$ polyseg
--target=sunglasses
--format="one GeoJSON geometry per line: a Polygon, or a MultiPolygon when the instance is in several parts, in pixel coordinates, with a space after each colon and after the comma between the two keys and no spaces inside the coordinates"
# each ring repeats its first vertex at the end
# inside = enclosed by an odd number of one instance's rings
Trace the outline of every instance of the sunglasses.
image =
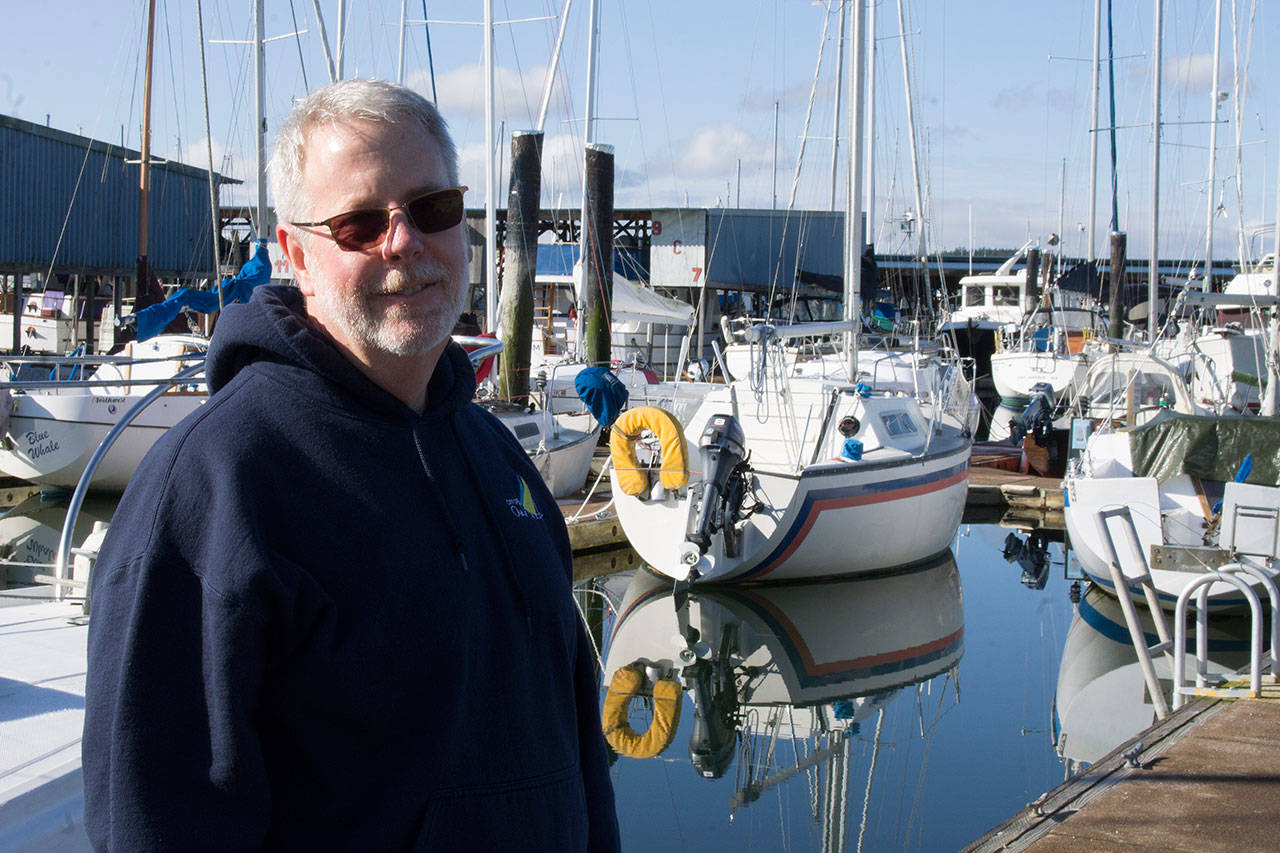
{"type": "Polygon", "coordinates": [[[462,222],[465,212],[463,197],[468,187],[454,187],[431,192],[399,205],[383,208],[364,209],[344,212],[318,222],[293,222],[289,224],[300,227],[327,227],[337,246],[344,251],[361,251],[380,245],[389,231],[391,211],[403,210],[414,227],[424,235],[446,231],[462,222]]]}

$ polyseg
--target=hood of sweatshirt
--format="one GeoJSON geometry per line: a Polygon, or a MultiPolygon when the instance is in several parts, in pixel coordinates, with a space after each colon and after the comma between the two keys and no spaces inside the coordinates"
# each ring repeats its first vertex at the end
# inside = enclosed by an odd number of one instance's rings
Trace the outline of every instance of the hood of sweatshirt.
{"type": "Polygon", "coordinates": [[[337,389],[356,398],[365,408],[389,418],[398,419],[422,415],[432,417],[447,416],[461,409],[473,398],[476,388],[475,375],[464,349],[449,341],[430,380],[426,410],[418,414],[363,374],[337,347],[327,333],[305,313],[305,296],[295,287],[283,284],[256,287],[250,302],[229,305],[222,311],[211,341],[205,366],[211,394],[228,384],[238,373],[256,362],[266,361],[301,366],[321,376],[337,389]]]}

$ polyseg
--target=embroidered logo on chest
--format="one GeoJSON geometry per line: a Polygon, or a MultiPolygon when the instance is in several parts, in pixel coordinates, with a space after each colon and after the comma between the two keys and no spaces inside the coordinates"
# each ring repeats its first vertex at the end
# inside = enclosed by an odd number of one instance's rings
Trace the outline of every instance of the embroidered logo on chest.
{"type": "Polygon", "coordinates": [[[519,518],[541,519],[542,515],[537,508],[530,490],[523,478],[517,475],[517,497],[506,499],[506,503],[511,513],[519,518]]]}

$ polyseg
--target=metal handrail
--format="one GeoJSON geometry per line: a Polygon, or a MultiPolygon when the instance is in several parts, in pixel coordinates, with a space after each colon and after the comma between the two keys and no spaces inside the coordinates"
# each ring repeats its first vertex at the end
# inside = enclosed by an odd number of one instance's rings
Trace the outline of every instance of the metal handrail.
{"type": "MultiPolygon", "coordinates": [[[[116,379],[90,378],[92,379],[60,380],[18,380],[0,381],[0,389],[27,390],[68,389],[100,389],[141,386],[153,386],[158,382],[168,382],[165,378],[133,379],[116,379]]],[[[203,367],[203,356],[200,356],[201,364],[196,366],[203,367]]]]}
{"type": "MultiPolygon", "coordinates": [[[[78,482],[69,502],[66,518],[60,537],[54,569],[54,601],[61,600],[63,586],[68,585],[69,578],[67,571],[75,522],[93,476],[105,455],[126,427],[144,410],[172,387],[194,377],[204,371],[204,362],[184,369],[163,382],[128,409],[104,437],[90,458],[78,482]]],[[[87,587],[83,610],[88,613],[89,597],[87,587]]]]}

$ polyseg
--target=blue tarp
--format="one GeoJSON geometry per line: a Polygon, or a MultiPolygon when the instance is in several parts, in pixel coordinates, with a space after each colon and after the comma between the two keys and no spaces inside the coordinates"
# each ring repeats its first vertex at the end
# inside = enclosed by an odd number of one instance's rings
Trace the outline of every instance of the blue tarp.
{"type": "MultiPolygon", "coordinates": [[[[178,315],[184,308],[203,313],[211,313],[220,309],[218,294],[211,290],[200,290],[192,288],[181,288],[164,301],[141,310],[132,315],[138,340],[143,341],[160,334],[178,315]]],[[[265,242],[259,240],[254,254],[243,266],[235,277],[222,282],[222,305],[248,301],[254,288],[269,281],[271,272],[271,264],[265,242]]]]}
{"type": "Polygon", "coordinates": [[[575,389],[579,397],[587,406],[590,412],[603,427],[610,427],[625,406],[629,396],[626,386],[606,367],[601,365],[584,368],[575,377],[575,389]]]}

